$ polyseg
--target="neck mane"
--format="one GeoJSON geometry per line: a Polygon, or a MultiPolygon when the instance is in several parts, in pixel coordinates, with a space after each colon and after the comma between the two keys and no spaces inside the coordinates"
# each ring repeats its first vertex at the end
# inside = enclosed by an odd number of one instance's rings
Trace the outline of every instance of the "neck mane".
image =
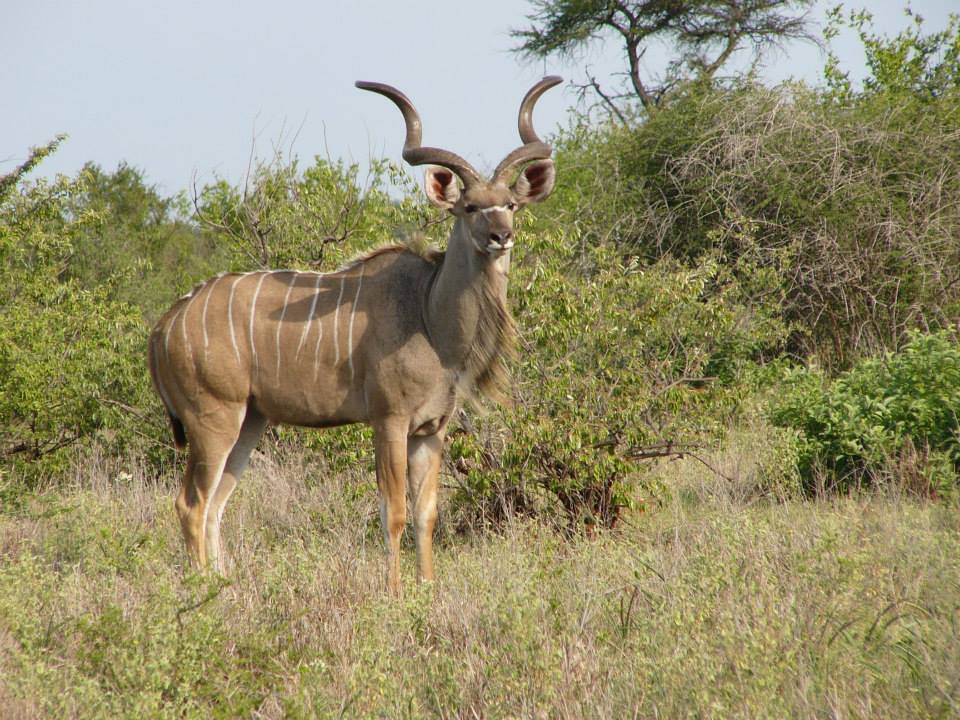
{"type": "MultiPolygon", "coordinates": [[[[482,283],[476,292],[479,308],[479,317],[474,338],[464,362],[465,377],[473,379],[473,386],[470,390],[471,394],[477,393],[501,403],[508,398],[510,376],[508,362],[513,356],[516,331],[516,327],[508,306],[506,296],[507,277],[503,275],[498,284],[502,287],[497,289],[492,282],[482,283]]],[[[489,272],[500,272],[491,268],[489,272]]]]}

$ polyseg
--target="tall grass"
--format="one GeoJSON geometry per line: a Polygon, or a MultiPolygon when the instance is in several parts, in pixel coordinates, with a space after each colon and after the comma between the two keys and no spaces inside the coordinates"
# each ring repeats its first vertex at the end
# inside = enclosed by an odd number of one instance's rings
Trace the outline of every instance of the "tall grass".
{"type": "MultiPolygon", "coordinates": [[[[405,595],[399,602],[382,593],[380,536],[373,475],[359,471],[322,478],[297,455],[280,460],[259,454],[227,510],[225,533],[233,565],[225,578],[200,577],[186,571],[170,488],[148,482],[135,466],[120,468],[101,462],[76,473],[72,486],[38,494],[21,508],[0,516],[0,705],[3,717],[510,717],[609,718],[956,717],[960,712],[960,520],[954,510],[886,494],[818,502],[769,502],[689,461],[666,464],[658,471],[675,499],[656,512],[632,516],[620,531],[571,540],[535,523],[510,523],[501,534],[440,532],[434,586],[415,586],[411,546],[404,557],[405,595]]],[[[747,477],[745,451],[709,459],[732,477],[747,477]]]]}

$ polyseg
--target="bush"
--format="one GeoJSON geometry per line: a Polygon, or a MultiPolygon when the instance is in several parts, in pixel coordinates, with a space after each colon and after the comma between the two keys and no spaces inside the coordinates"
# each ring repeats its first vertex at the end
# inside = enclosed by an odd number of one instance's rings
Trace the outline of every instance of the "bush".
{"type": "MultiPolygon", "coordinates": [[[[960,308],[960,175],[960,144],[956,143],[958,22],[932,36],[916,28],[891,40],[871,36],[865,16],[856,17],[874,76],[857,91],[829,60],[826,87],[761,88],[749,80],[679,84],[657,111],[621,126],[578,120],[556,140],[559,184],[551,201],[521,217],[510,292],[521,335],[511,407],[467,415],[451,435],[450,468],[461,518],[497,521],[514,512],[545,516],[568,528],[616,524],[626,506],[654,504],[667,491],[650,480],[642,461],[721,445],[728,430],[743,422],[757,387],[782,382],[781,374],[755,372],[787,352],[821,364],[827,371],[792,371],[787,394],[772,412],[780,426],[774,445],[798,456],[808,489],[822,471],[840,488],[887,471],[920,473],[941,495],[953,488],[956,464],[950,416],[916,410],[918,393],[932,409],[943,396],[952,405],[946,349],[927,379],[881,374],[927,342],[910,330],[952,328],[960,308]],[[881,410],[859,404],[875,388],[898,388],[881,410]],[[896,354],[854,365],[859,359],[887,350],[896,354]],[[855,370],[830,383],[827,374],[853,366],[855,370]]],[[[219,181],[199,190],[192,218],[185,195],[164,198],[134,169],[122,165],[112,174],[90,165],[76,178],[27,185],[21,178],[53,145],[0,182],[0,420],[8,428],[0,445],[0,470],[34,478],[59,472],[73,448],[103,443],[109,452],[153,446],[156,458],[169,458],[167,427],[143,363],[146,326],[180,293],[217,270],[269,267],[334,268],[361,251],[402,236],[443,242],[451,220],[424,204],[413,177],[389,162],[375,162],[365,179],[356,165],[317,158],[309,166],[279,157],[256,166],[242,187],[219,181]]],[[[352,427],[318,434],[283,428],[270,434],[278,449],[308,447],[335,473],[357,463],[370,467],[369,430],[352,427]]],[[[758,461],[757,483],[788,486],[794,478],[765,453],[758,461]]]]}
{"type": "Polygon", "coordinates": [[[777,399],[772,404],[771,416],[775,424],[800,431],[799,469],[809,491],[829,484],[843,491],[892,472],[904,484],[936,496],[957,497],[960,462],[960,346],[953,335],[946,331],[932,334],[911,333],[909,341],[900,352],[865,360],[831,382],[817,369],[799,370],[789,373],[777,399]]]}
{"type": "Polygon", "coordinates": [[[581,250],[577,237],[543,230],[521,238],[511,278],[512,305],[521,329],[521,354],[515,372],[514,405],[477,420],[481,432],[455,438],[451,455],[462,487],[453,504],[472,508],[473,514],[494,522],[512,511],[552,518],[567,526],[615,526],[624,508],[632,504],[641,509],[663,498],[665,490],[648,479],[640,459],[674,456],[701,446],[715,444],[738,409],[752,367],[778,351],[786,332],[777,317],[777,277],[756,269],[746,256],[730,264],[714,253],[689,263],[665,260],[646,266],[636,257],[622,257],[610,243],[581,250]]]}
{"type": "Polygon", "coordinates": [[[76,177],[73,191],[62,199],[65,216],[83,216],[88,220],[74,229],[70,256],[65,268],[64,278],[74,279],[81,287],[103,289],[112,298],[137,307],[149,325],[155,322],[177,296],[188,290],[199,280],[210,276],[223,269],[229,261],[230,253],[212,234],[204,232],[190,217],[191,211],[184,193],[166,198],[146,181],[142,172],[123,163],[110,173],[89,162],[76,177]]]}
{"type": "Polygon", "coordinates": [[[960,306],[960,208],[954,200],[960,193],[960,149],[955,126],[960,103],[957,67],[960,44],[960,21],[952,20],[945,31],[924,36],[918,24],[891,40],[872,35],[865,18],[858,25],[873,75],[859,92],[828,62],[826,87],[816,89],[794,83],[770,89],[745,80],[730,86],[690,84],[679,87],[658,112],[637,123],[599,127],[584,119],[562,134],[558,142],[561,184],[555,222],[579,230],[583,244],[614,242],[625,252],[650,260],[668,256],[691,259],[718,248],[731,261],[743,253],[742,238],[760,247],[762,265],[778,269],[785,281],[784,316],[793,330],[790,349],[830,367],[847,368],[859,357],[899,348],[910,328],[949,328],[960,306]]]}
{"type": "Polygon", "coordinates": [[[230,248],[235,269],[302,267],[332,270],[360,251],[396,238],[406,231],[423,228],[435,215],[420,198],[415,180],[402,169],[386,161],[374,161],[366,177],[361,179],[358,165],[316,157],[313,164],[302,170],[296,157],[288,161],[278,155],[270,162],[260,162],[243,187],[235,187],[223,181],[204,187],[196,199],[198,219],[219,245],[230,248]],[[391,188],[402,193],[400,200],[394,200],[389,192],[391,188]]]}
{"type": "MultiPolygon", "coordinates": [[[[161,423],[152,424],[141,409],[150,405],[149,385],[142,365],[147,332],[137,309],[111,298],[109,286],[86,288],[64,275],[76,241],[97,220],[92,214],[67,212],[66,208],[85,190],[82,180],[59,179],[26,186],[20,176],[1,184],[0,207],[0,423],[5,430],[0,446],[0,471],[5,468],[16,482],[29,482],[63,471],[77,445],[98,441],[118,453],[141,441],[155,444],[161,423]]],[[[34,152],[33,159],[53,150],[56,144],[34,152]]]]}

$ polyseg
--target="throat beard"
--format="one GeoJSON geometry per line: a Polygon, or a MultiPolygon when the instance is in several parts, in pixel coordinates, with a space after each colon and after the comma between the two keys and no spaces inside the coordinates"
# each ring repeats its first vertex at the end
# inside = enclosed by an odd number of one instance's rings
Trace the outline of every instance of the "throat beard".
{"type": "Polygon", "coordinates": [[[479,310],[475,334],[464,360],[464,373],[469,385],[468,391],[471,395],[478,394],[501,403],[508,397],[509,377],[508,361],[513,357],[516,331],[515,324],[506,304],[505,291],[506,278],[498,271],[499,279],[490,278],[475,289],[479,310]]]}

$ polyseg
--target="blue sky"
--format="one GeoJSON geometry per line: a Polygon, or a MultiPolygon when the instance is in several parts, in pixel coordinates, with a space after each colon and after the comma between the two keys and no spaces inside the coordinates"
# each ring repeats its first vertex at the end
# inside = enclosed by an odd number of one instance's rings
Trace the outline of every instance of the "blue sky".
{"type": "MultiPolygon", "coordinates": [[[[271,3],[215,0],[10,0],[0,8],[0,36],[5,52],[0,78],[6,101],[0,116],[0,173],[8,172],[25,158],[29,149],[64,131],[70,138],[38,171],[74,173],[88,160],[110,170],[123,160],[143,170],[148,180],[168,194],[221,177],[233,183],[242,181],[251,153],[268,158],[276,145],[305,159],[320,155],[364,162],[370,155],[399,158],[404,133],[400,115],[386,99],[354,89],[357,78],[395,84],[416,103],[424,123],[424,143],[450,148],[482,169],[490,169],[517,143],[516,112],[524,92],[545,73],[581,80],[585,63],[601,80],[622,68],[619,48],[613,41],[577,61],[525,64],[509,50],[515,44],[507,32],[524,26],[529,4],[512,0],[473,2],[404,2],[275,0],[271,3]]],[[[768,61],[765,76],[773,82],[790,77],[816,82],[824,61],[818,50],[809,45],[793,45],[768,61]]],[[[554,89],[541,100],[534,119],[542,136],[563,123],[576,98],[573,89],[554,89]]],[[[903,2],[867,2],[879,29],[892,35],[906,24],[903,2]]],[[[915,0],[910,6],[927,20],[927,29],[942,29],[950,11],[960,10],[957,0],[915,0]]],[[[854,76],[862,74],[862,57],[854,37],[841,36],[834,47],[854,76]]],[[[826,2],[813,13],[821,21],[826,2]]]]}

